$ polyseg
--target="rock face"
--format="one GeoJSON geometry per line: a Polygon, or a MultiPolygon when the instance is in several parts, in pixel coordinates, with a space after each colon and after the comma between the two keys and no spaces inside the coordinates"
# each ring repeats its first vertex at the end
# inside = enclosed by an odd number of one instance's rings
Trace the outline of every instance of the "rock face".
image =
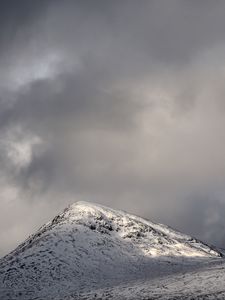
{"type": "Polygon", "coordinates": [[[0,260],[0,299],[30,299],[62,299],[73,292],[77,293],[75,299],[79,299],[79,295],[88,288],[92,289],[115,285],[133,280],[142,279],[146,277],[151,278],[175,272],[184,266],[189,267],[204,259],[221,257],[220,252],[189,236],[176,231],[164,225],[153,223],[139,217],[98,205],[85,202],[77,202],[67,208],[50,222],[43,226],[12,252],[0,260]]]}

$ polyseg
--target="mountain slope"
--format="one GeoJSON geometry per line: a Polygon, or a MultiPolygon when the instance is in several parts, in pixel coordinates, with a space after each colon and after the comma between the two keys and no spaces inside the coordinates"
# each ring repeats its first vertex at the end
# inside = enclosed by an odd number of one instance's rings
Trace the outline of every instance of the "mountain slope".
{"type": "Polygon", "coordinates": [[[41,227],[38,231],[8,255],[0,260],[0,299],[58,299],[62,299],[67,295],[71,295],[76,291],[75,300],[88,290],[95,290],[107,287],[112,287],[122,283],[126,284],[132,281],[149,279],[148,280],[181,272],[185,267],[186,271],[200,268],[205,260],[214,262],[221,256],[220,252],[187,235],[181,233],[161,224],[153,223],[139,217],[94,204],[83,202],[77,202],[67,208],[50,222],[41,227]]]}

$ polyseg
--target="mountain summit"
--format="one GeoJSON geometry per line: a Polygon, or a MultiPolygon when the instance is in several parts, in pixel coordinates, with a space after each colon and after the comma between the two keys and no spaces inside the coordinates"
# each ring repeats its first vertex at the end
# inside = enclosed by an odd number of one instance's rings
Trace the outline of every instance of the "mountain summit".
{"type": "Polygon", "coordinates": [[[0,299],[62,299],[72,292],[77,293],[74,299],[78,299],[84,290],[88,287],[98,287],[115,285],[119,283],[149,277],[153,278],[180,270],[185,264],[187,268],[206,258],[217,258],[221,256],[220,252],[189,236],[174,230],[167,226],[151,222],[136,216],[99,205],[86,202],[78,202],[71,205],[49,222],[43,226],[12,252],[0,260],[0,299]]]}

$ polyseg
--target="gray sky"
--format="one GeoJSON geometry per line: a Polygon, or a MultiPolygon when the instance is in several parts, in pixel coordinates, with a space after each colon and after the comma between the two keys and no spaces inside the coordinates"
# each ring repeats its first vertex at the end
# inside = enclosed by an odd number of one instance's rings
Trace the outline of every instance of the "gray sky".
{"type": "Polygon", "coordinates": [[[218,246],[225,246],[225,36],[225,1],[189,0],[148,0],[134,1],[130,0],[34,1],[8,1],[0,3],[0,256],[5,254],[45,222],[70,203],[79,200],[92,201],[132,212],[155,221],[164,223],[218,246]]]}

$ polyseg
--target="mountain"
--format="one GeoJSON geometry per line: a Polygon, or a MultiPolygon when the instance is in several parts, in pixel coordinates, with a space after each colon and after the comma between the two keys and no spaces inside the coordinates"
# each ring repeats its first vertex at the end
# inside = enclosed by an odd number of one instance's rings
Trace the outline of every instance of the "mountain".
{"type": "Polygon", "coordinates": [[[181,277],[187,274],[198,274],[223,266],[224,261],[220,252],[196,239],[174,230],[167,226],[154,223],[122,211],[118,211],[99,205],[86,202],[78,202],[71,205],[26,240],[13,251],[0,260],[0,299],[8,300],[17,299],[25,300],[40,299],[107,299],[111,298],[118,299],[139,299],[142,293],[146,292],[142,299],[146,299],[148,293],[153,295],[154,289],[149,287],[159,287],[155,294],[160,296],[160,288],[158,284],[164,280],[164,286],[169,285],[169,279],[173,278],[182,285],[181,277]]]}

